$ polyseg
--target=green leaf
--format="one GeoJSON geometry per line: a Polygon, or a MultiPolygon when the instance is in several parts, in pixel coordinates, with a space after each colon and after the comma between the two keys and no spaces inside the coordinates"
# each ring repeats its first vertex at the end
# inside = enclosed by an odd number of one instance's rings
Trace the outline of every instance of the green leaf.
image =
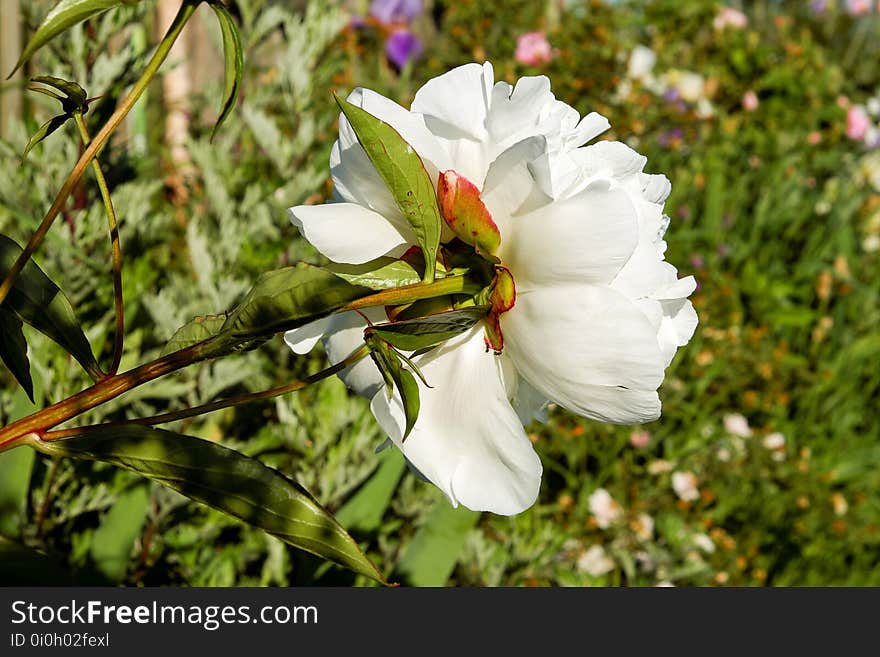
{"type": "Polygon", "coordinates": [[[358,573],[384,583],[382,576],[346,531],[303,487],[257,460],[212,442],[163,430],[141,426],[105,427],[62,440],[46,442],[33,439],[30,444],[36,449],[47,454],[105,462],[137,473],[179,492],[184,495],[259,528],[294,546],[340,564],[358,573]]]}
{"type": "Polygon", "coordinates": [[[96,568],[112,582],[120,582],[126,573],[134,544],[140,534],[146,519],[149,501],[149,485],[141,483],[120,494],[105,515],[100,525],[92,536],[90,552],[96,568]]]}
{"type": "Polygon", "coordinates": [[[61,0],[47,15],[27,44],[10,76],[21,66],[40,48],[56,36],[70,27],[99,13],[124,4],[132,4],[140,0],[61,0]]]}
{"type": "Polygon", "coordinates": [[[61,127],[62,127],[71,116],[65,114],[52,117],[39,128],[30,139],[22,153],[21,158],[24,160],[32,148],[38,143],[45,139],[61,127]]]}
{"type": "Polygon", "coordinates": [[[197,317],[177,330],[167,342],[160,355],[163,356],[188,347],[217,335],[226,320],[226,315],[207,315],[197,317]]]}
{"type": "Polygon", "coordinates": [[[369,288],[353,285],[327,270],[302,263],[294,267],[288,267],[263,274],[241,303],[228,317],[222,327],[221,332],[237,341],[256,339],[301,326],[332,313],[356,299],[371,293],[369,288]]]}
{"type": "MultiPolygon", "coordinates": [[[[35,457],[33,450],[17,448],[0,453],[0,534],[7,536],[18,536],[26,520],[26,514],[30,484],[35,457]]],[[[39,409],[36,403],[27,399],[23,390],[17,389],[11,395],[8,420],[13,422],[39,409]]],[[[42,405],[43,397],[40,382],[38,377],[35,397],[42,405]]]]}
{"type": "Polygon", "coordinates": [[[347,529],[371,532],[378,529],[398,484],[406,469],[406,462],[400,450],[388,448],[379,455],[380,465],[366,482],[336,513],[337,520],[347,529]]]}
{"type": "Polygon", "coordinates": [[[24,390],[30,400],[34,402],[33,385],[30,370],[30,366],[27,354],[27,344],[22,329],[23,323],[16,315],[0,307],[0,358],[24,390]]]}
{"type": "Polygon", "coordinates": [[[355,132],[358,139],[371,161],[391,192],[396,203],[412,227],[425,258],[426,264],[424,280],[434,281],[436,261],[440,238],[442,222],[433,185],[419,156],[394,128],[356,105],[336,97],[337,102],[355,132]]]}
{"type": "MultiPolygon", "coordinates": [[[[78,83],[53,76],[44,75],[31,78],[31,82],[35,82],[47,85],[59,90],[65,94],[67,98],[61,98],[54,94],[46,94],[58,98],[64,105],[65,111],[69,112],[75,110],[82,111],[84,114],[87,109],[87,93],[78,83]]],[[[30,87],[31,90],[46,93],[48,90],[37,87],[30,87]]]]}
{"type": "Polygon", "coordinates": [[[212,131],[211,138],[212,142],[215,135],[235,105],[238,95],[242,78],[243,64],[243,52],[237,28],[231,15],[226,8],[218,3],[211,3],[211,7],[217,16],[221,28],[223,44],[225,65],[224,101],[216,123],[212,131]]]}
{"type": "Polygon", "coordinates": [[[454,508],[445,500],[440,500],[428,516],[425,523],[416,533],[401,559],[398,567],[399,571],[410,585],[428,587],[444,586],[453,571],[469,534],[478,521],[480,514],[462,507],[454,508]]]}
{"type": "MultiPolygon", "coordinates": [[[[17,278],[3,304],[5,309],[13,312],[24,322],[42,332],[61,346],[77,360],[93,379],[101,378],[102,374],[71,304],[66,296],[31,259],[27,263],[17,278]]],[[[22,251],[21,247],[7,236],[0,234],[0,280],[4,277],[22,251]]]]}
{"type": "MultiPolygon", "coordinates": [[[[406,425],[402,440],[407,438],[417,420],[420,407],[420,401],[418,384],[412,373],[403,367],[401,363],[404,357],[396,352],[390,345],[373,333],[364,337],[371,350],[370,354],[381,373],[388,386],[387,394],[391,395],[394,388],[398,389],[404,409],[406,425]]],[[[413,363],[406,359],[407,363],[415,370],[413,363]]]]}
{"type": "Polygon", "coordinates": [[[405,351],[416,351],[437,345],[468,330],[478,321],[487,315],[488,306],[474,306],[419,318],[374,325],[367,329],[395,347],[405,351]]]}
{"type": "Polygon", "coordinates": [[[406,262],[389,257],[382,257],[360,265],[332,263],[325,267],[341,278],[352,284],[367,287],[373,290],[380,290],[416,284],[420,282],[420,277],[418,273],[411,265],[406,262]]]}

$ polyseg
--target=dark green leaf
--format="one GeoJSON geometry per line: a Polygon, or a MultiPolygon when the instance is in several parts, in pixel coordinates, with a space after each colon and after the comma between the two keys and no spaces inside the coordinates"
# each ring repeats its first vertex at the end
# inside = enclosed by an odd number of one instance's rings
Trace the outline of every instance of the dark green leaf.
{"type": "Polygon", "coordinates": [[[53,38],[70,27],[91,17],[96,14],[124,4],[132,4],[140,0],[60,0],[47,15],[27,44],[10,76],[39,49],[53,38]]]}
{"type": "MultiPolygon", "coordinates": [[[[370,354],[381,373],[388,387],[387,394],[391,395],[395,387],[399,392],[405,413],[406,425],[402,440],[407,438],[417,420],[420,407],[420,401],[418,384],[413,374],[402,366],[403,355],[399,354],[388,344],[376,335],[372,334],[365,337],[366,342],[371,349],[370,354]]],[[[407,358],[406,362],[415,370],[414,366],[407,358]]]]}
{"type": "Polygon", "coordinates": [[[379,456],[380,465],[366,482],[336,513],[337,520],[348,529],[353,529],[368,532],[378,529],[399,482],[406,469],[406,462],[399,449],[385,449],[379,456]]]}
{"type": "Polygon", "coordinates": [[[434,346],[466,331],[487,314],[488,310],[487,306],[475,306],[419,318],[374,325],[369,330],[397,348],[406,351],[416,351],[434,346]]]}
{"type": "Polygon", "coordinates": [[[288,267],[263,274],[242,302],[229,316],[220,331],[237,342],[269,336],[281,331],[293,329],[330,314],[356,299],[371,293],[369,288],[353,285],[327,270],[302,263],[294,267],[288,267]]]}
{"type": "Polygon", "coordinates": [[[0,358],[24,390],[30,400],[34,402],[33,389],[33,382],[31,377],[29,360],[27,354],[27,344],[22,331],[23,323],[16,315],[0,307],[0,358]]]}
{"type": "Polygon", "coordinates": [[[30,139],[22,153],[21,158],[25,159],[32,148],[37,144],[49,136],[63,125],[71,117],[65,114],[53,117],[42,125],[39,128],[30,139]]]}
{"type": "MultiPolygon", "coordinates": [[[[86,109],[87,93],[78,83],[53,76],[44,75],[32,78],[31,81],[41,83],[52,87],[64,93],[68,97],[60,100],[69,104],[65,106],[65,110],[76,109],[84,112],[86,109]]],[[[47,90],[36,87],[31,87],[32,90],[46,93],[47,90]]]]}
{"type": "MultiPolygon", "coordinates": [[[[37,329],[59,344],[78,361],[93,379],[99,379],[102,374],[71,304],[66,296],[31,259],[27,263],[17,278],[3,304],[4,308],[12,311],[24,322],[37,329]]],[[[4,277],[23,250],[17,243],[5,235],[0,235],[0,280],[4,277]]]]}
{"type": "MultiPolygon", "coordinates": [[[[18,536],[27,521],[27,511],[29,499],[30,484],[35,457],[33,450],[18,448],[0,453],[0,534],[7,536],[18,536]]],[[[38,405],[27,399],[23,390],[17,389],[12,392],[8,418],[9,422],[20,419],[38,410],[38,405]]],[[[39,377],[36,382],[35,398],[41,405],[43,400],[39,377]]]]}
{"type": "Polygon", "coordinates": [[[445,585],[453,571],[469,534],[478,521],[480,514],[462,507],[454,508],[444,499],[439,501],[415,535],[404,553],[399,565],[399,570],[410,585],[436,587],[445,585]]]}
{"type": "Polygon", "coordinates": [[[420,282],[420,277],[418,273],[411,265],[406,262],[388,257],[381,257],[367,263],[355,265],[332,263],[325,268],[352,284],[367,287],[374,290],[380,290],[416,284],[420,282]]]}
{"type": "Polygon", "coordinates": [[[243,57],[242,48],[237,28],[231,15],[226,8],[218,3],[211,3],[211,7],[216,14],[221,28],[223,42],[225,65],[224,100],[216,123],[212,131],[211,141],[233,108],[237,99],[242,78],[243,64],[243,57]]]}
{"type": "Polygon", "coordinates": [[[442,222],[433,185],[419,156],[394,128],[374,116],[365,110],[337,97],[337,102],[348,120],[372,163],[390,190],[398,206],[412,227],[424,255],[426,263],[425,280],[433,281],[435,273],[435,263],[439,246],[442,222]]]}
{"type": "Polygon", "coordinates": [[[226,319],[226,315],[208,315],[197,317],[177,330],[164,347],[160,355],[164,356],[168,354],[185,348],[210,338],[218,334],[226,319]]]}
{"type": "Polygon", "coordinates": [[[212,442],[163,430],[140,426],[121,426],[89,431],[77,436],[50,442],[34,440],[30,443],[41,452],[53,455],[100,461],[130,470],[175,490],[192,499],[228,514],[278,537],[289,544],[335,562],[378,581],[384,581],[381,575],[342,526],[301,486],[257,460],[212,442]]]}

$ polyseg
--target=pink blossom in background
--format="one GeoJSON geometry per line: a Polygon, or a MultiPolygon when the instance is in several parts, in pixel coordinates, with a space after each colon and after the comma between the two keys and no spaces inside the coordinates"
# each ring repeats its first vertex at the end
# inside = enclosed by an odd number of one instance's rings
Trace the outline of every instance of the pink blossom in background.
{"type": "Polygon", "coordinates": [[[745,14],[738,10],[730,7],[723,7],[716,16],[713,22],[713,26],[717,31],[721,31],[728,27],[739,29],[745,28],[748,23],[748,19],[745,14]]]}
{"type": "Polygon", "coordinates": [[[650,443],[651,437],[650,432],[642,430],[643,431],[633,431],[630,435],[630,444],[636,448],[644,448],[650,443]]]}
{"type": "Polygon", "coordinates": [[[818,145],[822,141],[822,137],[821,133],[817,131],[813,131],[808,134],[807,140],[810,145],[818,145]]]}
{"type": "Polygon", "coordinates": [[[744,110],[749,112],[753,111],[758,107],[759,103],[758,97],[753,90],[749,90],[743,95],[742,102],[742,106],[744,110]]]}
{"type": "Polygon", "coordinates": [[[724,415],[723,422],[725,431],[733,435],[745,438],[752,436],[752,431],[746,418],[742,414],[736,413],[724,415]]]}
{"type": "Polygon", "coordinates": [[[518,40],[515,54],[515,58],[519,63],[530,66],[535,66],[550,62],[553,58],[553,52],[551,46],[543,32],[529,32],[521,35],[518,40]]]}
{"type": "Polygon", "coordinates": [[[847,0],[846,6],[848,13],[854,16],[861,16],[866,14],[871,11],[871,5],[869,0],[847,0]]]}
{"type": "Polygon", "coordinates": [[[847,112],[847,122],[846,133],[848,138],[858,141],[862,141],[865,137],[871,127],[871,121],[864,108],[859,105],[852,105],[847,112]]]}

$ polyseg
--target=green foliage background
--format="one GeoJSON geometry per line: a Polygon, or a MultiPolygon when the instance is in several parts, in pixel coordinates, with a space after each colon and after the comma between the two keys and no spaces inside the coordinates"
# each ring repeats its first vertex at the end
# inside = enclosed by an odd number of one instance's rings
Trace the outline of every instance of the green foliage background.
{"type": "MultiPolygon", "coordinates": [[[[536,507],[512,519],[451,509],[439,492],[407,472],[398,453],[373,451],[383,440],[365,401],[352,396],[334,379],[287,397],[186,420],[171,427],[234,447],[292,475],[335,512],[391,580],[423,585],[880,585],[880,303],[880,252],[865,247],[880,231],[880,156],[847,139],[839,95],[858,103],[880,91],[880,15],[854,19],[838,9],[814,16],[805,2],[749,2],[749,27],[717,33],[711,23],[721,5],[708,1],[433,2],[416,24],[426,55],[398,75],[384,59],[381,30],[348,26],[352,14],[366,14],[366,5],[237,0],[246,66],[239,107],[208,143],[223,80],[195,91],[189,148],[194,173],[182,184],[162,144],[163,106],[157,84],[102,157],[121,221],[128,334],[123,369],[155,357],[173,331],[193,316],[231,308],[262,271],[317,256],[288,223],[286,207],[329,197],[328,161],[338,111],[331,94],[366,85],[407,105],[422,82],[461,63],[491,59],[499,80],[546,72],[557,96],[583,112],[597,110],[612,120],[613,134],[649,156],[648,171],[665,173],[672,182],[668,259],[701,284],[694,298],[701,322],[693,341],[676,356],[662,388],[663,418],[643,428],[652,434],[645,448],[631,445],[632,428],[600,425],[554,409],[549,424],[529,427],[546,472],[536,507]],[[629,53],[639,43],[656,50],[658,71],[676,68],[699,72],[708,80],[714,115],[706,119],[635,84],[621,94],[629,53]],[[513,56],[520,33],[544,29],[557,55],[537,69],[518,64],[513,56]],[[589,495],[605,488],[621,508],[618,520],[601,529],[589,507],[589,495]],[[684,502],[670,486],[673,471],[694,473],[700,496],[684,502]],[[588,549],[600,544],[614,566],[603,575],[590,574],[588,549]],[[725,430],[724,417],[736,413],[746,416],[754,435],[742,438],[725,430]],[[744,112],[740,99],[749,88],[761,98],[757,111],[744,112]],[[784,448],[768,449],[762,439],[775,431],[785,435],[784,448]]],[[[19,448],[0,457],[0,583],[107,583],[127,585],[318,585],[368,582],[130,474],[90,463],[52,460],[19,448]]],[[[153,26],[150,2],[101,15],[50,43],[30,70],[78,80],[92,96],[107,95],[86,116],[94,133],[145,62],[153,26]]],[[[89,174],[35,260],[68,292],[96,349],[108,357],[113,321],[109,250],[100,198],[89,174]]],[[[85,416],[88,422],[160,412],[283,383],[324,367],[321,353],[297,360],[278,338],[255,350],[155,382],[85,416]]],[[[22,163],[18,156],[30,134],[55,108],[39,99],[30,104],[14,140],[0,143],[0,231],[23,242],[37,225],[80,151],[72,125],[45,141],[22,163]]],[[[39,404],[63,399],[87,384],[74,362],[40,335],[29,332],[30,355],[39,404]]],[[[33,410],[6,371],[0,374],[0,411],[4,424],[33,410]]],[[[36,25],[52,3],[28,3],[28,25],[36,25]]],[[[196,15],[215,34],[219,58],[219,31],[205,6],[196,15]]]]}

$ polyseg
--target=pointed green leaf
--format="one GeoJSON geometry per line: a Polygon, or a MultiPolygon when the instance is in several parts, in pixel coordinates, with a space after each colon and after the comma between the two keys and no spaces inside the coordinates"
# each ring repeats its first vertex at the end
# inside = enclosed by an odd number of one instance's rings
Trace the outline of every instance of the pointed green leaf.
{"type": "Polygon", "coordinates": [[[21,66],[40,48],[56,36],[70,27],[99,13],[124,4],[132,4],[140,0],[60,0],[47,15],[27,44],[10,76],[21,66]]]}
{"type": "MultiPolygon", "coordinates": [[[[400,362],[405,358],[375,334],[368,334],[365,338],[366,343],[371,347],[370,355],[380,371],[388,387],[386,392],[389,396],[393,393],[393,389],[397,389],[402,401],[405,417],[406,425],[402,440],[406,439],[417,421],[420,405],[420,401],[418,384],[412,372],[404,368],[400,362]]],[[[414,364],[406,358],[407,363],[415,370],[414,364]]],[[[423,378],[420,372],[418,377],[423,378]]]]}
{"type": "MultiPolygon", "coordinates": [[[[3,305],[6,310],[14,312],[22,321],[42,332],[61,346],[77,360],[94,380],[100,378],[102,373],[70,302],[61,289],[51,281],[31,258],[15,281],[3,305]]],[[[0,234],[0,280],[4,277],[22,251],[21,247],[7,236],[0,234]]]]}
{"type": "Polygon", "coordinates": [[[34,399],[33,386],[30,370],[30,366],[27,354],[27,344],[22,329],[23,323],[15,314],[0,307],[0,358],[24,390],[33,404],[34,399]]]}
{"type": "Polygon", "coordinates": [[[371,161],[391,192],[396,203],[412,227],[427,262],[424,280],[433,282],[442,222],[433,185],[419,156],[394,128],[374,116],[365,110],[337,97],[337,102],[371,161]]]}
{"type": "Polygon", "coordinates": [[[211,141],[235,105],[238,95],[242,78],[243,64],[243,52],[237,28],[231,15],[227,9],[218,3],[211,3],[211,7],[217,16],[221,30],[223,43],[225,66],[224,101],[216,123],[212,131],[211,141]]]}
{"type": "MultiPolygon", "coordinates": [[[[59,90],[66,95],[67,99],[61,99],[63,103],[67,103],[64,109],[69,112],[73,109],[77,109],[84,112],[86,109],[87,93],[78,83],[53,76],[44,75],[31,78],[31,82],[35,82],[47,85],[59,90]]],[[[47,90],[37,87],[29,87],[34,91],[46,92],[47,90]]]]}
{"type": "Polygon", "coordinates": [[[167,343],[159,356],[163,356],[188,347],[208,339],[218,334],[226,319],[226,315],[209,315],[197,317],[177,330],[167,343]]]}
{"type": "Polygon", "coordinates": [[[46,442],[35,439],[30,443],[35,449],[48,454],[104,462],[130,470],[179,492],[184,495],[259,528],[294,546],[335,562],[363,575],[384,583],[382,576],[343,527],[301,486],[257,460],[212,442],[163,430],[141,426],[105,427],[61,440],[46,442]]]}
{"type": "Polygon", "coordinates": [[[475,306],[419,318],[371,326],[368,331],[377,335],[397,348],[406,351],[415,351],[437,345],[468,330],[481,319],[487,315],[488,310],[487,306],[475,306]]]}
{"type": "Polygon", "coordinates": [[[301,326],[332,313],[354,300],[371,293],[369,288],[353,285],[331,272],[318,267],[301,263],[294,267],[287,267],[264,274],[257,282],[241,303],[228,317],[222,327],[221,332],[237,341],[256,339],[301,326]]]}
{"type": "Polygon", "coordinates": [[[30,139],[21,155],[22,161],[26,158],[30,150],[38,143],[45,139],[61,127],[71,116],[64,114],[53,117],[42,125],[39,128],[30,139]]]}
{"type": "Polygon", "coordinates": [[[416,284],[420,282],[420,277],[418,273],[411,265],[406,262],[388,257],[382,257],[360,265],[354,265],[334,263],[327,265],[327,269],[352,284],[367,287],[374,290],[380,290],[416,284]]]}

